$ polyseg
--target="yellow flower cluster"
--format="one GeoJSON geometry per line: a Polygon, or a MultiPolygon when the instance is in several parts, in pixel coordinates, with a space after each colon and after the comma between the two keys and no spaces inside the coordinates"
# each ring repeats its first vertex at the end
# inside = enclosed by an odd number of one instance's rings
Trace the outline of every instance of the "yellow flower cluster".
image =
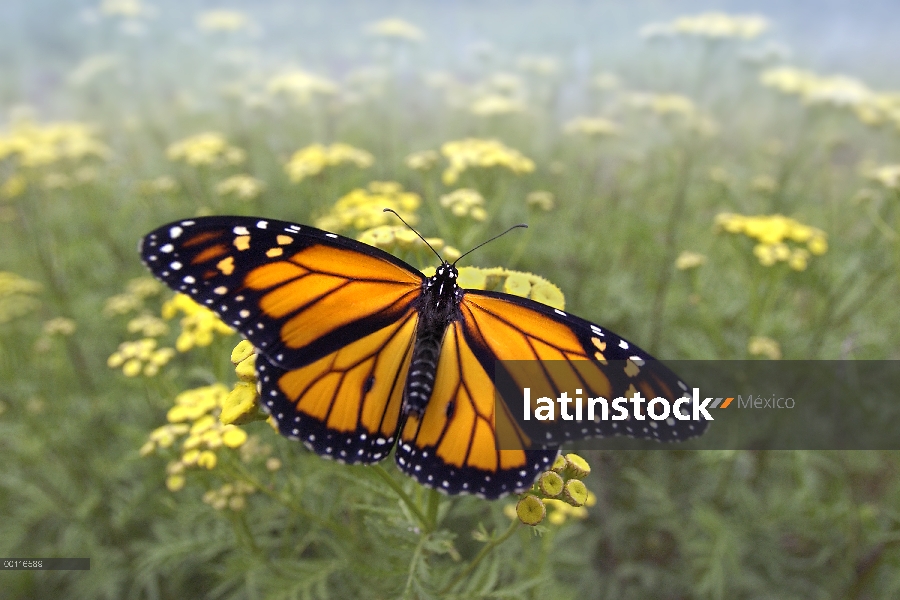
{"type": "Polygon", "coordinates": [[[146,456],[161,448],[171,448],[179,437],[184,436],[181,446],[181,454],[178,460],[169,463],[167,467],[167,487],[173,492],[185,487],[185,471],[191,467],[200,467],[210,470],[215,468],[218,463],[217,450],[223,447],[235,449],[241,447],[248,439],[246,432],[233,425],[222,425],[216,417],[228,395],[228,389],[219,383],[185,391],[175,397],[175,405],[167,413],[168,424],[154,430],[140,450],[141,456],[146,456]]]}
{"type": "Polygon", "coordinates": [[[692,100],[685,96],[677,94],[660,94],[637,92],[629,94],[625,99],[630,106],[641,109],[647,109],[660,115],[677,115],[688,117],[695,115],[697,111],[696,107],[692,100]]]}
{"type": "MultiPolygon", "coordinates": [[[[499,291],[531,299],[546,305],[563,310],[565,306],[565,299],[561,290],[551,282],[535,274],[507,269],[500,267],[489,268],[469,267],[459,267],[458,285],[464,289],[473,289],[499,291]]],[[[430,267],[422,271],[427,276],[434,275],[434,268],[430,267]]]]}
{"type": "Polygon", "coordinates": [[[228,483],[223,485],[218,489],[210,490],[204,493],[202,501],[217,510],[222,510],[229,509],[233,511],[238,511],[243,510],[246,506],[246,497],[257,490],[251,484],[241,481],[233,483],[228,483]]]}
{"type": "Polygon", "coordinates": [[[360,168],[366,168],[374,164],[374,157],[368,152],[343,143],[336,143],[329,146],[325,146],[321,144],[314,144],[296,151],[285,166],[285,170],[291,180],[296,183],[301,181],[307,177],[321,173],[325,167],[338,165],[344,163],[351,163],[360,168]]]}
{"type": "Polygon", "coordinates": [[[249,341],[245,339],[238,343],[233,350],[230,358],[235,367],[235,372],[238,377],[239,381],[223,401],[219,417],[219,421],[224,425],[239,425],[260,419],[256,372],[255,368],[256,350],[249,341]]]}
{"type": "Polygon", "coordinates": [[[207,31],[236,31],[247,28],[250,24],[250,21],[245,13],[235,10],[219,9],[215,10],[206,11],[198,15],[197,20],[198,27],[202,30],[207,31]]]}
{"type": "Polygon", "coordinates": [[[366,26],[365,30],[368,34],[384,38],[402,40],[414,42],[419,42],[425,40],[425,35],[423,31],[414,25],[408,22],[398,18],[387,18],[370,24],[366,26]]]}
{"type": "Polygon", "coordinates": [[[869,177],[877,181],[885,187],[894,190],[900,190],[900,164],[894,164],[890,165],[886,165],[874,168],[869,174],[869,177]]]}
{"type": "MultiPolygon", "coordinates": [[[[422,240],[412,231],[404,225],[393,226],[389,225],[382,225],[362,232],[357,239],[362,242],[379,248],[389,252],[400,251],[412,251],[419,252],[424,256],[433,257],[433,255],[422,240]]],[[[442,238],[426,238],[427,243],[446,260],[452,262],[462,254],[459,250],[446,244],[442,238]]]]}
{"type": "Polygon", "coordinates": [[[536,208],[545,212],[551,211],[555,206],[555,197],[551,192],[543,190],[534,190],[536,191],[529,192],[526,197],[526,205],[530,208],[536,208]]]}
{"type": "Polygon", "coordinates": [[[578,117],[569,121],[564,127],[565,132],[571,134],[582,134],[594,137],[614,136],[619,134],[619,126],[615,123],[607,119],[599,117],[578,117]]]}
{"type": "Polygon", "coordinates": [[[138,17],[147,12],[146,7],[138,0],[102,0],[100,7],[101,13],[111,16],[119,16],[133,18],[138,17]]]}
{"type": "Polygon", "coordinates": [[[500,166],[505,167],[517,174],[533,172],[535,168],[534,162],[516,150],[508,147],[497,140],[488,140],[472,138],[462,140],[447,142],[442,145],[441,152],[448,160],[450,164],[443,174],[442,179],[445,185],[452,185],[457,181],[461,173],[472,167],[488,167],[500,166]]]}
{"type": "Polygon", "coordinates": [[[697,108],[693,101],[685,96],[677,94],[638,93],[628,94],[625,98],[626,103],[633,108],[649,110],[661,116],[676,116],[680,118],[679,123],[691,130],[708,137],[718,133],[719,127],[714,119],[697,108]]]}
{"type": "Polygon", "coordinates": [[[138,192],[143,195],[170,194],[178,191],[179,187],[178,183],[173,177],[166,175],[162,175],[152,179],[138,182],[138,192]]]}
{"type": "Polygon", "coordinates": [[[493,93],[493,94],[482,95],[474,100],[469,107],[469,111],[473,114],[480,116],[493,116],[509,114],[522,113],[526,110],[524,103],[519,100],[500,94],[493,93]]]}
{"type": "Polygon", "coordinates": [[[295,69],[275,76],[269,79],[266,88],[269,94],[274,95],[284,94],[301,104],[306,104],[314,95],[334,95],[338,90],[338,86],[330,80],[321,76],[301,70],[295,69]]]}
{"type": "Polygon", "coordinates": [[[39,125],[26,118],[13,122],[10,132],[0,135],[0,161],[9,157],[17,157],[21,167],[39,167],[49,165],[64,160],[80,160],[91,157],[104,159],[110,154],[108,147],[94,138],[91,128],[86,124],[75,122],[61,122],[39,125]]]}
{"type": "Polygon", "coordinates": [[[798,96],[806,105],[826,104],[851,109],[860,121],[868,125],[878,125],[889,121],[900,129],[900,93],[877,93],[858,80],[840,75],[823,77],[812,72],[786,66],[769,69],[760,74],[760,81],[763,85],[777,90],[785,94],[798,96]]]}
{"type": "Polygon", "coordinates": [[[396,217],[389,213],[383,212],[385,208],[393,209],[405,220],[412,225],[416,223],[417,219],[415,212],[421,204],[421,199],[418,194],[404,190],[400,183],[375,181],[369,183],[366,189],[357,188],[339,199],[328,213],[315,221],[315,226],[329,231],[338,232],[348,229],[364,230],[396,222],[396,217]]]}
{"type": "Polygon", "coordinates": [[[780,360],[782,356],[781,348],[777,341],[771,338],[763,336],[754,336],[749,339],[748,344],[748,351],[751,355],[758,356],[763,356],[772,360],[780,360]]]}
{"type": "Polygon", "coordinates": [[[264,182],[249,175],[242,174],[229,177],[217,184],[215,189],[217,194],[221,196],[225,196],[232,195],[242,200],[251,200],[256,198],[261,194],[265,187],[264,182]]]}
{"type": "Polygon", "coordinates": [[[110,355],[106,364],[111,368],[122,368],[124,375],[128,377],[135,377],[142,374],[148,377],[156,376],[163,365],[167,364],[175,355],[175,349],[166,347],[158,348],[156,339],[150,338],[146,338],[135,341],[128,341],[120,344],[117,351],[110,355]]]}
{"type": "Polygon", "coordinates": [[[551,524],[562,525],[569,517],[583,519],[588,515],[586,507],[596,504],[596,496],[586,488],[582,480],[590,473],[590,466],[582,457],[571,453],[564,456],[558,456],[551,469],[542,474],[530,491],[520,496],[516,505],[508,505],[503,512],[511,519],[518,519],[524,524],[535,526],[542,522],[547,515],[547,506],[553,509],[548,519],[551,524]]]}
{"type": "Polygon", "coordinates": [[[0,199],[7,200],[17,197],[23,194],[27,188],[27,180],[22,174],[14,174],[0,185],[0,199]]]}
{"type": "Polygon", "coordinates": [[[676,258],[675,265],[676,269],[681,270],[687,270],[694,269],[701,266],[706,263],[707,257],[704,255],[699,253],[688,251],[684,251],[676,258]]]}
{"type": "Polygon", "coordinates": [[[651,38],[677,35],[679,34],[716,39],[732,38],[753,39],[765,32],[769,27],[768,20],[758,15],[731,15],[719,12],[707,12],[696,15],[679,17],[668,23],[653,23],[641,28],[641,35],[646,38],[651,38]]]}
{"type": "Polygon", "coordinates": [[[103,311],[105,315],[120,315],[135,311],[142,307],[144,300],[151,296],[157,295],[163,291],[163,284],[151,277],[147,276],[133,279],[128,282],[125,293],[116,295],[107,299],[103,311]]]}
{"type": "Polygon", "coordinates": [[[217,166],[238,164],[244,161],[246,156],[245,151],[237,147],[229,145],[224,136],[216,132],[204,132],[174,143],[167,148],[166,154],[168,159],[172,161],[182,161],[192,166],[217,166]]]}
{"type": "Polygon", "coordinates": [[[175,348],[180,352],[186,352],[194,347],[203,347],[211,344],[215,334],[230,335],[235,332],[219,319],[214,312],[205,307],[198,304],[185,294],[178,293],[172,298],[164,303],[162,309],[162,317],[167,320],[173,319],[180,313],[184,314],[180,321],[182,330],[176,340],[175,348]]]}
{"type": "Polygon", "coordinates": [[[439,154],[434,150],[423,150],[425,151],[416,152],[409,154],[404,160],[407,167],[414,170],[426,171],[434,168],[437,164],[440,158],[439,154]]]}
{"type": "Polygon", "coordinates": [[[771,266],[778,262],[786,262],[793,270],[802,271],[807,268],[810,255],[823,255],[827,250],[827,241],[825,232],[779,214],[773,215],[746,216],[731,213],[718,214],[715,220],[716,228],[734,234],[743,234],[758,241],[753,251],[760,263],[765,266],[771,266]],[[792,247],[788,245],[788,241],[800,244],[806,244],[806,248],[792,247]]]}
{"type": "Polygon", "coordinates": [[[31,311],[38,306],[39,302],[34,296],[41,291],[42,287],[39,283],[20,276],[12,272],[0,271],[0,323],[5,323],[17,318],[31,311]]]}
{"type": "Polygon", "coordinates": [[[478,191],[470,188],[461,188],[440,197],[440,206],[449,209],[454,216],[461,217],[469,216],[476,221],[485,221],[488,215],[484,207],[485,200],[478,191]]]}
{"type": "Polygon", "coordinates": [[[130,320],[127,325],[127,329],[129,333],[139,333],[146,337],[159,337],[168,333],[169,328],[165,321],[158,317],[148,314],[144,314],[130,320]]]}

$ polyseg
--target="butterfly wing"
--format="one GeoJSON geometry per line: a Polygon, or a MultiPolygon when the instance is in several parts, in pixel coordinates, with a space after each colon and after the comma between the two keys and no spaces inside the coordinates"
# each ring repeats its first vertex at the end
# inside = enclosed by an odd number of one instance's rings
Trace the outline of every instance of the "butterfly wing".
{"type": "Polygon", "coordinates": [[[244,217],[206,217],[172,223],[148,234],[141,243],[141,258],[151,271],[174,290],[180,291],[216,312],[224,322],[241,332],[273,363],[286,369],[308,365],[403,318],[419,294],[423,275],[404,262],[372,246],[314,228],[281,221],[244,217]]]}
{"type": "Polygon", "coordinates": [[[461,304],[462,318],[451,324],[444,338],[432,397],[420,420],[411,414],[402,430],[396,456],[398,467],[421,483],[449,493],[475,493],[490,499],[528,489],[540,473],[550,467],[560,444],[575,439],[624,435],[668,441],[684,440],[704,432],[706,421],[657,421],[633,418],[623,421],[581,422],[581,429],[570,427],[548,428],[540,439],[530,439],[512,416],[521,410],[521,387],[530,386],[555,398],[564,390],[573,395],[576,383],[587,397],[630,397],[638,390],[647,398],[663,397],[673,401],[687,394],[688,388],[674,373],[642,350],[613,333],[587,321],[539,303],[508,294],[467,290],[461,304]],[[495,378],[499,361],[517,361],[508,368],[528,362],[524,371],[509,373],[519,381],[518,395],[498,400],[495,378]],[[555,368],[541,370],[552,360],[555,368]]]}
{"type": "MultiPolygon", "coordinates": [[[[508,375],[517,382],[516,395],[503,394],[507,407],[518,415],[522,405],[522,388],[528,386],[534,389],[533,397],[540,395],[555,399],[565,390],[571,398],[578,387],[585,397],[602,397],[610,402],[619,397],[630,398],[639,391],[644,399],[665,398],[671,402],[690,395],[688,386],[663,364],[633,344],[606,329],[560,310],[527,299],[500,293],[467,290],[462,305],[465,340],[486,371],[494,374],[498,361],[530,361],[503,364],[503,368],[521,369],[508,375]]],[[[546,429],[540,443],[554,445],[577,439],[620,435],[664,441],[677,441],[699,436],[706,428],[708,422],[670,418],[662,422],[643,417],[647,414],[635,414],[632,403],[628,403],[629,413],[627,420],[581,420],[578,427],[570,425],[546,429]]]]}
{"type": "Polygon", "coordinates": [[[422,484],[450,494],[471,493],[488,498],[495,498],[529,488],[540,472],[549,469],[558,452],[557,447],[523,447],[507,450],[498,449],[497,431],[514,426],[510,413],[495,414],[494,386],[490,374],[480,362],[465,332],[466,324],[457,321],[451,324],[444,336],[432,396],[421,418],[411,413],[403,427],[396,453],[396,461],[399,468],[422,484]]]}
{"type": "Polygon", "coordinates": [[[319,454],[347,462],[376,462],[388,454],[397,434],[404,382],[415,337],[418,315],[412,303],[418,298],[423,276],[412,267],[379,249],[324,231],[287,222],[243,217],[206,217],[172,223],[146,235],[140,247],[144,263],[165,283],[215,311],[224,321],[244,334],[259,351],[257,369],[261,400],[277,422],[282,434],[299,440],[319,454]]]}

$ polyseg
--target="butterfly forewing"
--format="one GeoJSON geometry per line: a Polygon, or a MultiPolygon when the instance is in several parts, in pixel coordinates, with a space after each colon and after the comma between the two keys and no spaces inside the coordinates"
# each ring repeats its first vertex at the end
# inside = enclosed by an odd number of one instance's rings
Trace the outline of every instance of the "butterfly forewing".
{"type": "Polygon", "coordinates": [[[418,295],[423,275],[400,260],[374,247],[313,228],[280,221],[245,217],[208,217],[171,223],[145,236],[141,246],[142,258],[151,271],[173,289],[184,293],[216,312],[225,323],[241,332],[273,362],[284,368],[299,367],[315,361],[400,319],[418,295]]]}
{"type": "MultiPolygon", "coordinates": [[[[659,397],[670,401],[689,396],[689,387],[662,363],[626,340],[604,328],[559,310],[522,298],[505,294],[467,290],[462,305],[465,336],[475,355],[488,371],[494,372],[498,361],[516,361],[503,366],[512,369],[519,368],[520,372],[509,373],[518,383],[518,394],[526,387],[547,391],[547,397],[556,398],[564,391],[574,398],[576,384],[585,398],[601,397],[611,401],[617,397],[631,398],[637,391],[647,400],[659,397]]],[[[633,412],[629,419],[622,421],[610,420],[582,421],[566,427],[548,428],[542,438],[533,443],[558,444],[577,439],[621,435],[665,441],[685,440],[700,435],[706,428],[706,421],[680,420],[673,418],[662,421],[634,418],[633,412]]],[[[522,411],[522,395],[509,397],[503,396],[509,407],[517,415],[522,411]]]]}

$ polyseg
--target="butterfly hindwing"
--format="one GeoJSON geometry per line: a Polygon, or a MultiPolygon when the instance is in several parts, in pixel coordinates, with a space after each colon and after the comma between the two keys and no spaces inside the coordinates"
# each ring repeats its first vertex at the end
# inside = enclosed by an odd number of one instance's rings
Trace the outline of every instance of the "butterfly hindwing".
{"type": "Polygon", "coordinates": [[[315,453],[349,463],[375,463],[388,455],[394,443],[399,424],[403,390],[413,346],[418,313],[410,310],[399,320],[303,367],[286,370],[273,363],[262,353],[256,358],[261,402],[273,417],[283,435],[302,442],[315,453]]]}
{"type": "Polygon", "coordinates": [[[464,324],[458,320],[450,326],[445,334],[438,365],[433,394],[421,419],[410,414],[402,430],[395,458],[400,469],[424,485],[452,494],[471,493],[493,498],[530,488],[539,473],[549,469],[558,451],[555,447],[527,447],[505,450],[498,448],[497,431],[501,423],[511,426],[511,415],[495,413],[495,394],[491,376],[475,356],[464,334],[464,324]]]}
{"type": "Polygon", "coordinates": [[[406,313],[418,294],[423,276],[404,262],[372,246],[314,228],[280,221],[247,217],[206,217],[172,223],[146,235],[141,246],[141,256],[151,271],[173,289],[186,294],[216,312],[224,322],[238,330],[275,364],[285,368],[299,367],[319,359],[390,324],[406,313]]]}

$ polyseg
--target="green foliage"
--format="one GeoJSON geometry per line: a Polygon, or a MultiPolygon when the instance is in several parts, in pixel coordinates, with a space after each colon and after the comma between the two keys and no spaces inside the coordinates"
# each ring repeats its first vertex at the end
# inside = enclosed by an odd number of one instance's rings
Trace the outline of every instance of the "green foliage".
{"type": "MultiPolygon", "coordinates": [[[[504,512],[516,499],[447,498],[417,485],[392,467],[348,467],[322,460],[258,422],[242,427],[263,451],[247,458],[238,450],[221,451],[216,469],[189,469],[183,490],[167,490],[166,462],[178,448],[138,455],[181,391],[235,379],[227,358],[236,336],[178,355],[155,376],[129,378],[106,365],[138,313],[158,315],[162,296],[148,295],[129,313],[104,310],[132,279],[146,274],[134,249],[139,237],[168,220],[199,214],[254,214],[312,224],[341,197],[376,180],[395,181],[422,197],[418,229],[463,251],[514,223],[528,221],[529,230],[508,235],[464,259],[472,264],[526,270],[548,278],[564,291],[568,310],[609,327],[665,359],[748,359],[750,338],[767,337],[787,359],[898,359],[899,197],[888,170],[874,177],[872,167],[898,162],[898,132],[889,121],[865,126],[847,106],[802,103],[758,84],[760,67],[739,60],[750,41],[683,39],[653,42],[615,63],[601,42],[589,47],[592,61],[617,69],[617,84],[596,87],[573,70],[565,35],[534,42],[533,51],[554,55],[559,67],[543,74],[510,53],[509,29],[496,31],[498,48],[452,57],[436,23],[420,45],[357,35],[358,23],[339,21],[352,40],[315,24],[318,8],[295,8],[302,35],[262,8],[251,20],[273,34],[260,40],[252,31],[200,33],[183,4],[160,2],[156,16],[126,17],[91,9],[80,18],[72,12],[31,40],[0,23],[0,71],[1,141],[25,121],[41,127],[71,118],[93,126],[91,138],[109,151],[28,166],[0,143],[0,271],[36,282],[1,298],[0,356],[0,557],[91,557],[91,571],[3,571],[3,597],[148,598],[886,598],[900,595],[899,457],[896,452],[598,452],[587,456],[594,469],[586,484],[598,497],[587,518],[527,528],[504,512]],[[752,215],[783,214],[826,232],[828,252],[811,256],[805,270],[759,263],[750,237],[716,232],[715,216],[724,212],[752,215]],[[518,173],[502,167],[466,169],[451,187],[441,182],[446,156],[431,170],[412,170],[403,161],[408,154],[470,137],[497,139],[535,162],[535,171],[518,173]],[[292,184],[283,167],[297,149],[339,141],[373,154],[373,166],[337,165],[292,184]],[[242,162],[195,166],[165,158],[170,143],[213,130],[246,154],[242,162]],[[338,92],[301,102],[267,93],[266,81],[294,67],[298,55],[309,72],[334,79],[338,92]],[[478,116],[466,108],[499,75],[512,73],[527,111],[478,116]],[[461,187],[475,188],[485,199],[486,220],[455,216],[438,204],[441,196],[461,187]],[[601,115],[617,124],[616,135],[564,133],[565,122],[577,115],[601,115]],[[266,184],[256,197],[217,193],[220,181],[243,173],[266,184]],[[213,507],[203,495],[241,482],[251,490],[237,506],[213,507]],[[680,113],[661,108],[661,94],[682,94],[694,108],[680,113]],[[674,265],[683,251],[703,254],[703,263],[681,271],[674,265]],[[454,83],[430,88],[435,64],[454,73],[454,83]],[[525,200],[535,190],[552,193],[552,207],[525,200]],[[111,56],[89,69],[83,59],[111,56]],[[653,91],[655,105],[634,94],[653,91]],[[59,48],[38,41],[58,35],[59,48]]],[[[21,12],[40,22],[46,3],[22,3],[21,12]]],[[[556,31],[551,4],[537,10],[550,31],[556,31]]],[[[459,7],[479,22],[492,8],[459,7]]],[[[427,266],[431,256],[409,252],[405,258],[427,266]]]]}

